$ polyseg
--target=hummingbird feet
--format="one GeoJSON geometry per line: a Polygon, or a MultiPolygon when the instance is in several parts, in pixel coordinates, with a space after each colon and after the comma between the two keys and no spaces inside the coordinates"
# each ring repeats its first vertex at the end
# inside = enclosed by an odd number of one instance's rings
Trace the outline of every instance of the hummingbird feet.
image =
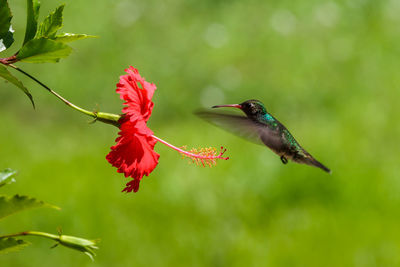
{"type": "Polygon", "coordinates": [[[288,160],[282,155],[280,158],[283,164],[287,164],[288,162],[288,160]]]}

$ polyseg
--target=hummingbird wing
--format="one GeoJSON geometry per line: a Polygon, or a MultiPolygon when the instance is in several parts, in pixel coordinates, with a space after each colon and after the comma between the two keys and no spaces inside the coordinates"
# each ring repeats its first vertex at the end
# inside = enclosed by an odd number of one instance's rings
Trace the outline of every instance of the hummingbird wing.
{"type": "Polygon", "coordinates": [[[278,132],[269,128],[265,125],[261,123],[252,120],[245,116],[228,113],[220,112],[214,112],[201,110],[194,112],[194,114],[216,126],[254,143],[260,145],[266,145],[265,141],[266,138],[274,142],[278,142],[280,141],[278,132]]]}

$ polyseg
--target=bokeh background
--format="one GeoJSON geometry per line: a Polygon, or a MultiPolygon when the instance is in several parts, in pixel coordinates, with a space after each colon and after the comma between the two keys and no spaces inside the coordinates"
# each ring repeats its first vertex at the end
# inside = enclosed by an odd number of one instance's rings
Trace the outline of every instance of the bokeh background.
{"type": "MultiPolygon", "coordinates": [[[[86,255],[61,247],[49,249],[52,243],[35,237],[25,238],[34,244],[19,252],[0,256],[0,266],[400,266],[400,125],[400,2],[367,0],[339,1],[263,1],[128,0],[102,1],[66,0],[64,31],[97,35],[101,38],[72,43],[75,53],[56,64],[17,64],[77,105],[93,110],[120,113],[121,101],[114,91],[118,78],[129,65],[136,67],[144,77],[158,86],[154,97],[155,107],[149,124],[157,136],[179,146],[226,146],[231,159],[211,169],[194,166],[160,143],[155,148],[161,155],[159,165],[149,177],[145,177],[137,194],[120,193],[127,180],[104,159],[119,131],[114,127],[100,123],[88,124],[90,119],[67,107],[32,81],[14,72],[31,90],[38,109],[33,110],[27,98],[16,88],[4,82],[0,82],[0,167],[18,169],[17,183],[1,188],[1,193],[30,195],[62,207],[61,211],[42,209],[27,211],[1,220],[1,234],[31,229],[55,233],[59,225],[65,234],[101,239],[100,249],[94,263],[86,255]],[[293,164],[283,165],[275,154],[263,147],[254,145],[196,118],[192,113],[196,108],[219,104],[236,103],[253,98],[262,100],[269,111],[288,127],[300,143],[318,159],[333,170],[332,176],[309,166],[293,164]]],[[[17,50],[22,41],[25,25],[26,2],[22,0],[10,1],[17,43],[3,57],[17,50]]],[[[42,0],[41,18],[63,2],[42,0]]]]}

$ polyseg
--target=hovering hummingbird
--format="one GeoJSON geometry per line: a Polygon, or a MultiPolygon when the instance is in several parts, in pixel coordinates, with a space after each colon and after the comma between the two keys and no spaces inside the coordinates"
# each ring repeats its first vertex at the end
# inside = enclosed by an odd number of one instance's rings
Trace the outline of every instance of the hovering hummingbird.
{"type": "Polygon", "coordinates": [[[229,107],[241,109],[247,116],[244,116],[218,112],[202,111],[195,112],[195,114],[215,125],[226,129],[257,144],[265,145],[270,148],[273,152],[279,155],[283,164],[287,164],[289,159],[298,163],[317,167],[329,173],[332,171],[315,159],[305,150],[299,144],[283,124],[282,124],[268,112],[262,102],[258,100],[248,100],[240,104],[218,105],[211,107],[215,108],[229,107]]]}

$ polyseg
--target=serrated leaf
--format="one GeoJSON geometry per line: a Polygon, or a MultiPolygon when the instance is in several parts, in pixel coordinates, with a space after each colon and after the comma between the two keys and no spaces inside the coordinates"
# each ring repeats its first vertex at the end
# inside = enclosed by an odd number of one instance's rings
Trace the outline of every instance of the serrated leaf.
{"type": "Polygon", "coordinates": [[[6,196],[0,196],[0,219],[7,216],[12,214],[18,212],[28,209],[46,206],[54,208],[59,209],[58,207],[48,204],[44,202],[28,196],[21,196],[17,194],[12,197],[6,196]]]}
{"type": "Polygon", "coordinates": [[[32,39],[33,39],[36,34],[37,28],[37,24],[40,6],[40,2],[37,0],[27,0],[27,19],[25,36],[23,44],[25,44],[32,39]]]}
{"type": "Polygon", "coordinates": [[[13,31],[11,26],[11,22],[12,16],[7,0],[0,0],[0,52],[6,49],[11,46],[11,45],[14,41],[13,36],[13,31]]]}
{"type": "Polygon", "coordinates": [[[1,65],[0,66],[0,77],[1,77],[15,85],[23,91],[29,98],[34,108],[35,108],[35,106],[32,95],[30,93],[27,88],[23,85],[21,81],[20,81],[9,72],[7,68],[1,65]]]}
{"type": "Polygon", "coordinates": [[[13,177],[16,176],[17,173],[18,172],[9,168],[6,169],[0,172],[0,187],[4,186],[5,185],[16,181],[15,180],[13,177]]]}
{"type": "Polygon", "coordinates": [[[62,16],[63,10],[65,5],[61,5],[53,12],[48,15],[40,25],[37,31],[35,38],[46,37],[52,39],[54,38],[56,34],[58,29],[62,28],[62,22],[63,18],[62,16]]]}
{"type": "Polygon", "coordinates": [[[90,35],[84,34],[62,33],[64,34],[56,35],[54,39],[54,40],[60,42],[65,43],[79,40],[89,38],[97,38],[97,36],[90,35]]]}
{"type": "Polygon", "coordinates": [[[22,47],[17,56],[17,60],[18,59],[24,62],[36,63],[49,62],[58,62],[60,58],[64,58],[68,56],[72,52],[72,48],[60,42],[57,42],[43,37],[39,39],[33,39],[28,42],[22,47]]]}
{"type": "Polygon", "coordinates": [[[23,240],[14,238],[13,237],[10,237],[6,238],[0,238],[0,254],[4,254],[6,253],[18,251],[27,246],[31,244],[30,243],[23,240]]]}

